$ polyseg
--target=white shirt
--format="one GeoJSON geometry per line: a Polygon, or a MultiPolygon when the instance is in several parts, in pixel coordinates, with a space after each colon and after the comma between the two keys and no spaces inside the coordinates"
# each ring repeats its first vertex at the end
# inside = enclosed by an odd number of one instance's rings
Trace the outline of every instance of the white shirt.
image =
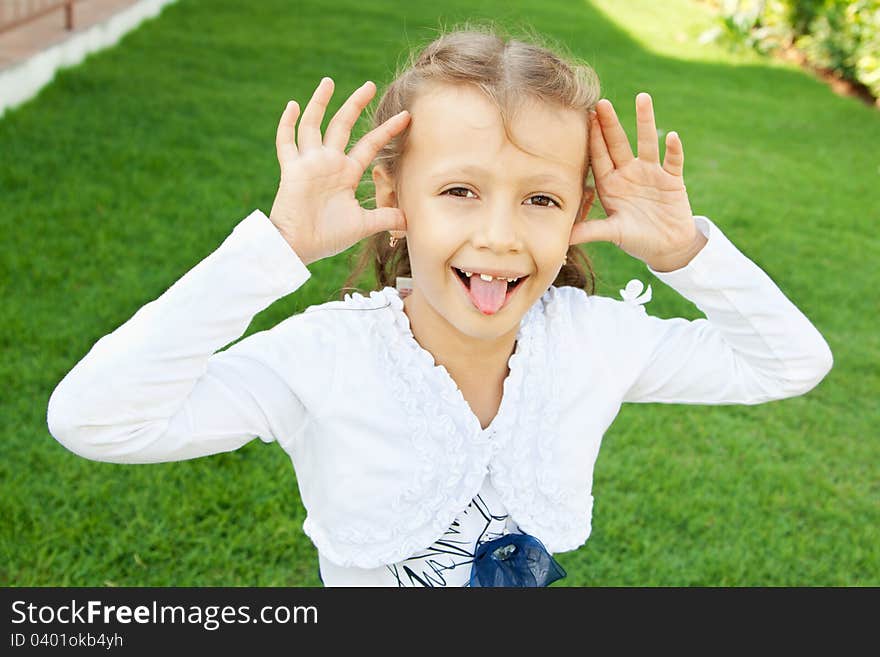
{"type": "Polygon", "coordinates": [[[311,273],[265,215],[257,209],[241,221],[218,248],[116,330],[101,338],[53,390],[46,415],[50,432],[64,446],[85,458],[120,463],[146,463],[186,459],[236,449],[254,438],[278,442],[291,458],[306,514],[303,528],[318,550],[326,585],[389,582],[371,575],[429,549],[452,525],[489,481],[502,507],[520,530],[541,540],[550,553],[575,549],[587,540],[591,528],[593,468],[603,435],[624,402],[752,404],[807,393],[831,370],[832,355],[824,338],[758,266],[744,256],[706,216],[694,220],[709,241],[687,266],[672,272],[649,271],[695,304],[707,317],[694,320],[657,318],[646,314],[638,280],[621,291],[623,300],[593,295],[572,287],[551,287],[522,317],[497,416],[483,429],[451,377],[414,338],[398,292],[392,287],[314,306],[218,351],[244,334],[254,315],[304,284],[311,273]]]}
{"type": "Polygon", "coordinates": [[[478,545],[509,533],[522,533],[510,515],[487,476],[480,491],[466,508],[459,513],[446,531],[429,546],[398,562],[368,569],[339,566],[319,554],[320,574],[325,586],[366,586],[427,587],[459,587],[468,586],[475,552],[478,545]]]}

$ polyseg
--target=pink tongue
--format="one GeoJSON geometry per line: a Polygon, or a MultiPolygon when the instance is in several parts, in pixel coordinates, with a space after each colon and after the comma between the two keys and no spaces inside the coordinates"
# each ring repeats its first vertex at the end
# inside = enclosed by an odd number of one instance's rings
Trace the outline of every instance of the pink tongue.
{"type": "Polygon", "coordinates": [[[490,282],[484,281],[478,274],[474,273],[470,279],[470,296],[480,311],[485,314],[494,314],[503,305],[507,291],[507,281],[503,279],[494,279],[490,282]]]}

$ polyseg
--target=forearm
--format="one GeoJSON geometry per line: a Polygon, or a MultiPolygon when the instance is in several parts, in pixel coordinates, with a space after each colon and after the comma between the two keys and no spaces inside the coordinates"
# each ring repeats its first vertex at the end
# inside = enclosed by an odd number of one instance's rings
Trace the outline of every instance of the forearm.
{"type": "Polygon", "coordinates": [[[47,421],[51,434],[70,450],[98,461],[125,453],[129,457],[158,443],[174,414],[180,410],[199,378],[205,374],[208,360],[217,350],[243,335],[254,315],[303,284],[310,274],[264,217],[254,213],[240,222],[223,244],[174,283],[161,296],[139,309],[129,320],[98,341],[55,388],[48,403],[47,421]]]}

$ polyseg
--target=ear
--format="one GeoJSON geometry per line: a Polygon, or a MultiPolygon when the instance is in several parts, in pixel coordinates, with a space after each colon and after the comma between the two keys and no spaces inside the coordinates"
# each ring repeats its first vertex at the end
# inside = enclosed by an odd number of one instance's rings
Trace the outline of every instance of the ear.
{"type": "Polygon", "coordinates": [[[397,207],[397,198],[394,186],[394,182],[382,164],[374,166],[372,170],[372,176],[375,187],[376,207],[397,207]]]}
{"type": "MultiPolygon", "coordinates": [[[[372,172],[372,176],[375,187],[375,192],[376,208],[389,207],[397,207],[398,202],[393,179],[381,164],[373,167],[372,172]]],[[[401,238],[405,236],[405,231],[389,231],[391,235],[397,238],[401,238]]]]}
{"type": "Polygon", "coordinates": [[[592,187],[586,187],[583,192],[582,201],[577,214],[575,221],[585,221],[595,198],[595,189],[592,187]]]}

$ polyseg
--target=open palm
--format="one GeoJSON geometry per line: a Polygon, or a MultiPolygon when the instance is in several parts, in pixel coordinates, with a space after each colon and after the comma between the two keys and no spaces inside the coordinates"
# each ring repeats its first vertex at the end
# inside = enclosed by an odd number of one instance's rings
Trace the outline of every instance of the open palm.
{"type": "Polygon", "coordinates": [[[269,218],[287,240],[305,264],[338,254],[363,238],[390,229],[406,230],[405,215],[397,208],[364,209],[354,194],[364,172],[382,147],[405,128],[411,118],[407,111],[399,113],[364,135],[349,152],[345,152],[354,124],[376,91],[375,83],[368,81],[349,96],[331,120],[322,139],[320,127],[334,88],[334,81],[326,76],[317,87],[296,129],[299,106],[294,100],[289,103],[281,117],[276,135],[276,150],[281,172],[279,185],[269,218]]]}
{"type": "Polygon", "coordinates": [[[628,254],[645,262],[657,271],[667,271],[681,267],[705,244],[705,238],[696,227],[683,179],[683,148],[677,133],[671,131],[666,137],[666,151],[662,167],[659,158],[659,148],[651,97],[646,93],[640,93],[636,98],[638,157],[633,155],[629,142],[610,101],[603,99],[598,102],[590,120],[589,151],[597,193],[608,218],[581,221],[574,224],[570,244],[594,241],[611,241],[628,254]]]}

